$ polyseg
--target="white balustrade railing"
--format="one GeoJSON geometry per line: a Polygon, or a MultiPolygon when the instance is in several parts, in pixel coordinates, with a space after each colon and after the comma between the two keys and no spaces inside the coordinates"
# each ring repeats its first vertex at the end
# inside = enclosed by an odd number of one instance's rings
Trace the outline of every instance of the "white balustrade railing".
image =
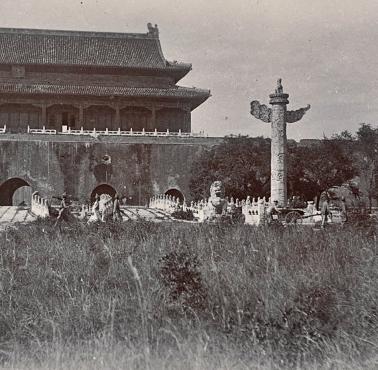
{"type": "MultiPolygon", "coordinates": [[[[189,206],[185,201],[181,206],[178,198],[176,199],[168,195],[155,195],[150,200],[149,207],[163,211],[168,213],[172,213],[176,210],[181,209],[184,211],[192,211],[193,215],[199,222],[203,222],[211,218],[214,212],[213,207],[209,204],[207,200],[202,200],[198,202],[191,202],[189,206]]],[[[226,207],[226,213],[232,215],[230,214],[241,212],[244,216],[246,224],[254,225],[258,226],[264,224],[266,219],[266,213],[267,209],[270,205],[270,199],[262,198],[253,198],[248,196],[246,200],[239,201],[238,199],[234,200],[231,196],[231,200],[226,200],[227,209],[226,207]]]]}
{"type": "MultiPolygon", "coordinates": [[[[185,201],[181,206],[178,198],[176,199],[168,195],[156,195],[151,198],[149,204],[150,208],[158,209],[165,212],[172,213],[176,210],[181,209],[184,211],[192,211],[193,215],[199,222],[203,222],[210,218],[213,214],[213,207],[209,205],[208,200],[202,200],[198,202],[191,202],[189,206],[185,201]]],[[[266,211],[270,204],[270,200],[266,200],[265,198],[255,198],[247,197],[247,199],[242,201],[237,200],[235,201],[231,196],[231,199],[226,201],[227,206],[226,211],[227,214],[233,214],[235,211],[243,214],[245,218],[245,223],[258,226],[264,223],[266,218],[266,211]]]]}
{"type": "Polygon", "coordinates": [[[265,197],[263,198],[258,197],[257,199],[249,196],[248,195],[247,199],[241,202],[242,213],[245,218],[245,223],[248,224],[257,226],[263,224],[266,220],[266,212],[271,203],[269,198],[267,201],[265,197]]]}
{"type": "Polygon", "coordinates": [[[27,132],[31,134],[53,134],[53,135],[57,133],[58,132],[54,129],[46,129],[44,125],[42,128],[43,129],[36,129],[30,128],[30,126],[27,127],[27,132]]]}
{"type": "Polygon", "coordinates": [[[38,192],[34,192],[32,195],[31,204],[31,213],[38,217],[45,218],[49,217],[49,203],[47,199],[41,197],[38,192]]]}
{"type": "MultiPolygon", "coordinates": [[[[107,128],[104,130],[97,130],[94,128],[90,130],[86,130],[82,127],[79,129],[73,129],[63,125],[61,133],[54,129],[48,129],[44,126],[40,129],[31,128],[28,125],[27,132],[31,134],[52,134],[75,135],[86,135],[97,136],[101,135],[110,136],[138,136],[161,137],[181,137],[185,138],[194,137],[205,137],[204,132],[195,133],[191,132],[183,132],[180,130],[176,132],[172,132],[167,129],[167,131],[157,131],[157,128],[153,131],[147,131],[143,128],[142,131],[135,131],[131,128],[130,130],[121,130],[120,128],[117,130],[110,130],[107,128]]],[[[6,129],[6,126],[4,126],[4,133],[6,129]]],[[[0,129],[0,133],[2,133],[2,129],[0,129]]]]}
{"type": "Polygon", "coordinates": [[[157,209],[170,214],[176,211],[177,210],[181,208],[179,198],[175,198],[170,195],[156,195],[158,196],[153,196],[150,200],[149,204],[149,208],[157,209]]]}

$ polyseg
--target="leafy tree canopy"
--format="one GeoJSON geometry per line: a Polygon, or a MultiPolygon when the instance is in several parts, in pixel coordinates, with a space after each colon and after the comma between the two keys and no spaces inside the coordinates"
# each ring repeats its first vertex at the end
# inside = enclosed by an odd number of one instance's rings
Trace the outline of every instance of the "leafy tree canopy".
{"type": "Polygon", "coordinates": [[[233,196],[234,198],[245,199],[247,195],[258,196],[268,195],[269,191],[270,167],[270,140],[260,137],[256,138],[252,138],[244,136],[226,137],[222,143],[205,152],[197,161],[193,163],[191,174],[190,189],[192,197],[197,200],[209,197],[209,189],[212,182],[216,180],[221,180],[225,186],[226,196],[233,196]]]}
{"type": "MultiPolygon", "coordinates": [[[[207,151],[192,165],[190,187],[192,197],[197,200],[207,198],[209,194],[209,189],[212,182],[216,180],[222,180],[225,186],[226,195],[241,199],[245,199],[249,195],[254,196],[270,196],[270,140],[262,137],[254,138],[239,136],[237,137],[228,137],[220,144],[207,151]]],[[[301,146],[294,142],[288,142],[288,185],[289,195],[301,195],[305,199],[312,199],[328,188],[341,185],[356,175],[356,170],[353,164],[353,160],[350,154],[353,149],[355,138],[346,131],[331,139],[324,139],[306,146],[301,146]]]]}
{"type": "Polygon", "coordinates": [[[296,195],[301,195],[306,199],[312,199],[316,196],[318,196],[324,191],[334,186],[339,186],[351,179],[356,175],[357,171],[354,165],[352,156],[350,154],[351,148],[349,144],[350,138],[345,136],[344,138],[330,139],[325,138],[309,146],[301,146],[297,144],[293,144],[289,146],[288,172],[289,194],[296,195]]]}

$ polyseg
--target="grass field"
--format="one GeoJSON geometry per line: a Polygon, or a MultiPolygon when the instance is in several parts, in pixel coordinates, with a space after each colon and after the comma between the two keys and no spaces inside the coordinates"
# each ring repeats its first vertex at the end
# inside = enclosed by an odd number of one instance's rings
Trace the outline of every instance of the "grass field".
{"type": "Polygon", "coordinates": [[[374,369],[378,368],[378,248],[374,229],[353,228],[321,230],[301,229],[261,228],[196,224],[131,222],[120,224],[83,225],[79,223],[54,229],[48,221],[39,221],[0,234],[0,359],[2,368],[25,369],[229,369],[374,369]]]}

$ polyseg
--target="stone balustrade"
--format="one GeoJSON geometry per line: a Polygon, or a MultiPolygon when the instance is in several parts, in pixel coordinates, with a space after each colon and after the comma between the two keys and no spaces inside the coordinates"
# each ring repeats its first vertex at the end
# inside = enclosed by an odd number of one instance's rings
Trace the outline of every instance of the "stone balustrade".
{"type": "MultiPolygon", "coordinates": [[[[209,218],[211,211],[207,200],[203,200],[196,202],[192,202],[188,205],[185,201],[181,206],[178,198],[176,199],[168,195],[158,195],[151,198],[149,203],[149,207],[163,211],[168,213],[172,213],[176,210],[182,208],[183,211],[192,211],[193,215],[199,222],[203,222],[209,218]]],[[[245,216],[245,223],[258,226],[264,223],[266,218],[266,211],[270,204],[270,200],[266,200],[266,198],[257,198],[247,197],[247,199],[240,201],[238,199],[234,200],[232,197],[227,203],[227,213],[233,213],[236,207],[237,208],[241,209],[241,213],[245,216]]]]}
{"type": "Polygon", "coordinates": [[[38,192],[34,192],[32,195],[31,202],[31,213],[38,217],[42,218],[46,218],[49,217],[49,203],[47,199],[41,197],[38,192]]]}
{"type": "Polygon", "coordinates": [[[202,201],[194,202],[192,201],[189,206],[185,203],[184,202],[183,210],[185,211],[189,210],[192,211],[194,217],[198,219],[199,222],[204,222],[207,217],[208,201],[206,200],[200,200],[202,201]]]}
{"type": "MultiPolygon", "coordinates": [[[[255,225],[256,226],[260,225],[264,223],[266,218],[266,211],[270,204],[270,200],[266,200],[266,198],[253,198],[248,196],[246,200],[239,201],[239,199],[234,200],[233,196],[227,200],[227,213],[231,214],[235,212],[237,208],[241,209],[241,213],[245,216],[245,224],[255,225]]],[[[204,221],[209,217],[211,211],[209,209],[207,200],[202,200],[198,202],[191,202],[190,206],[187,206],[186,209],[191,210],[200,223],[204,221]]],[[[185,211],[185,203],[183,208],[185,211]]]]}
{"type": "Polygon", "coordinates": [[[109,136],[138,136],[161,137],[181,137],[185,138],[190,137],[205,137],[204,132],[197,133],[189,132],[183,132],[180,130],[177,132],[170,132],[168,128],[167,131],[157,131],[157,128],[153,131],[146,131],[143,128],[142,131],[135,131],[132,129],[124,131],[119,128],[118,130],[110,130],[107,128],[104,130],[97,130],[94,128],[90,130],[86,130],[82,127],[79,129],[72,129],[66,126],[62,126],[62,131],[60,132],[54,129],[46,129],[44,125],[41,129],[35,129],[28,126],[27,133],[32,134],[46,134],[53,135],[57,134],[70,135],[85,135],[98,136],[102,135],[109,136]]]}
{"type": "Polygon", "coordinates": [[[270,199],[267,201],[265,197],[263,198],[258,197],[257,199],[249,196],[248,195],[247,199],[241,202],[242,213],[245,218],[245,224],[253,225],[258,226],[264,224],[266,217],[266,211],[270,204],[270,199]]]}
{"type": "Polygon", "coordinates": [[[28,126],[27,129],[27,133],[34,134],[46,134],[53,135],[57,133],[58,132],[54,129],[46,129],[44,125],[42,128],[43,129],[33,129],[28,126]]]}
{"type": "MultiPolygon", "coordinates": [[[[149,204],[150,208],[158,209],[165,212],[172,213],[176,210],[182,208],[183,211],[192,211],[193,215],[199,222],[203,222],[209,218],[211,211],[207,200],[203,200],[196,202],[192,202],[188,205],[185,201],[181,206],[178,198],[176,199],[168,195],[158,195],[151,198],[149,204]]],[[[253,198],[248,196],[246,200],[239,201],[238,199],[234,200],[232,197],[227,203],[227,213],[233,213],[236,207],[237,208],[241,209],[241,213],[244,215],[246,224],[258,226],[264,223],[266,218],[266,211],[270,204],[270,199],[262,198],[253,198]]]]}
{"type": "Polygon", "coordinates": [[[174,198],[173,196],[169,195],[156,195],[151,198],[149,202],[149,208],[157,209],[170,214],[177,210],[181,208],[179,198],[174,198]]]}

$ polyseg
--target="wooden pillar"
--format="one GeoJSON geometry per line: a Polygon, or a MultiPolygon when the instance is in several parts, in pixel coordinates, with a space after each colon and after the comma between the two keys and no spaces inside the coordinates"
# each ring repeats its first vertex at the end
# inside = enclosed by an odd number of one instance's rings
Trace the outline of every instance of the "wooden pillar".
{"type": "Polygon", "coordinates": [[[182,115],[180,120],[178,121],[181,122],[181,127],[180,127],[183,132],[191,132],[191,109],[189,105],[185,105],[181,108],[180,108],[182,111],[182,115]]]}
{"type": "Polygon", "coordinates": [[[43,126],[47,126],[47,106],[46,104],[42,104],[41,107],[41,129],[43,126]]]}
{"type": "Polygon", "coordinates": [[[152,114],[151,124],[152,128],[151,126],[151,131],[155,131],[153,130],[157,129],[156,118],[156,109],[155,105],[153,105],[151,110],[152,114]]]}
{"type": "Polygon", "coordinates": [[[84,127],[84,107],[85,106],[81,105],[79,107],[79,127],[84,127]]]}
{"type": "Polygon", "coordinates": [[[118,128],[121,128],[120,111],[120,108],[117,104],[115,107],[115,125],[114,130],[118,130],[118,128]]]}

